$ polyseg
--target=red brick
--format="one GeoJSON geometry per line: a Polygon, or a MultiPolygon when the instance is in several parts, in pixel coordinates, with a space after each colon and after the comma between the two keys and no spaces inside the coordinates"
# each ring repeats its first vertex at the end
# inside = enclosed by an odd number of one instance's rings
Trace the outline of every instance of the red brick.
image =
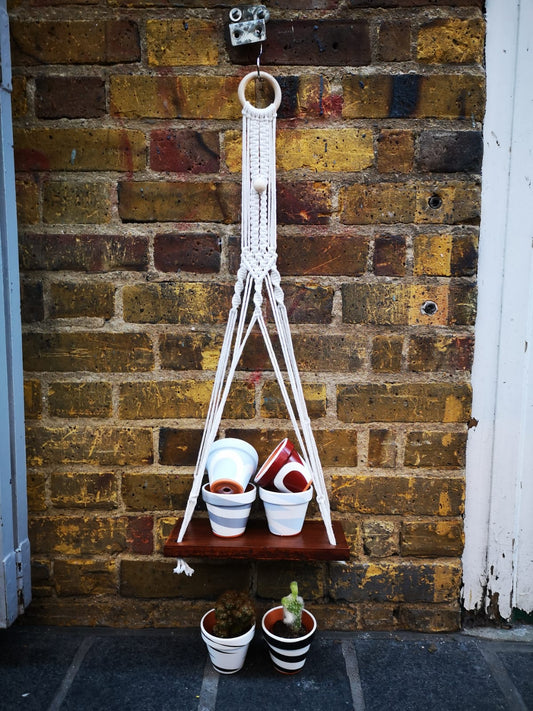
{"type": "Polygon", "coordinates": [[[143,236],[75,234],[21,234],[19,238],[19,254],[22,270],[71,271],[104,272],[121,270],[134,271],[145,271],[148,266],[148,239],[143,236]]]}
{"type": "MultiPolygon", "coordinates": [[[[366,270],[369,242],[368,238],[358,235],[349,236],[329,235],[304,235],[298,236],[288,235],[278,236],[278,258],[277,265],[281,274],[300,276],[338,276],[342,275],[357,276],[363,274],[366,270]]],[[[238,266],[236,254],[232,264],[238,266]]]]}
{"type": "Polygon", "coordinates": [[[139,61],[140,57],[140,44],[137,24],[132,21],[124,19],[112,20],[72,20],[66,21],[43,20],[39,21],[27,21],[15,20],[11,27],[11,42],[13,50],[13,65],[60,64],[109,64],[139,61]]]}
{"type": "MultiPolygon", "coordinates": [[[[345,20],[281,20],[271,19],[268,25],[268,39],[264,47],[262,60],[265,65],[308,65],[313,67],[320,66],[350,66],[365,65],[370,62],[370,42],[368,21],[364,20],[349,21],[345,20]]],[[[234,63],[247,64],[254,63],[257,55],[257,49],[253,46],[247,47],[229,48],[230,61],[234,63]]]]}
{"type": "MultiPolygon", "coordinates": [[[[160,429],[159,440],[159,463],[168,466],[195,466],[202,437],[203,430],[199,429],[177,429],[170,427],[164,427],[160,429]]],[[[181,508],[177,506],[165,507],[166,508],[181,508]]]]}
{"type": "Polygon", "coordinates": [[[34,323],[44,319],[44,294],[42,281],[35,282],[24,279],[21,282],[20,296],[21,302],[21,318],[23,323],[34,323]]]}
{"type": "Polygon", "coordinates": [[[150,136],[150,166],[152,170],[194,174],[205,173],[215,173],[219,171],[220,165],[220,155],[218,131],[195,131],[191,129],[174,130],[170,129],[155,129],[150,136]]]}
{"type": "Polygon", "coordinates": [[[220,238],[214,234],[191,234],[185,235],[169,233],[164,233],[154,236],[154,262],[156,269],[165,272],[178,272],[211,273],[218,272],[220,268],[220,238]]]}
{"type": "Polygon", "coordinates": [[[377,56],[378,60],[386,62],[408,61],[411,57],[411,26],[409,22],[400,20],[394,21],[388,21],[386,20],[380,23],[379,27],[377,56]]]}
{"type": "Polygon", "coordinates": [[[72,119],[77,118],[98,118],[106,114],[106,96],[104,79],[92,76],[76,77],[50,76],[36,77],[35,100],[35,112],[37,117],[45,119],[66,118],[72,119]]]}
{"type": "Polygon", "coordinates": [[[136,517],[128,517],[126,523],[126,541],[128,552],[146,555],[152,554],[154,548],[154,523],[153,516],[138,516],[136,517]]]}
{"type": "Polygon", "coordinates": [[[402,276],[405,274],[406,256],[406,242],[405,237],[398,235],[384,236],[376,237],[374,241],[374,252],[373,259],[374,273],[378,276],[402,276]]]}
{"type": "Polygon", "coordinates": [[[328,224],[332,213],[331,196],[331,185],[326,183],[297,182],[299,183],[282,183],[277,185],[277,220],[279,224],[328,224]]]}
{"type": "Polygon", "coordinates": [[[334,291],[333,287],[320,285],[312,283],[306,284],[298,284],[290,283],[283,286],[285,297],[285,304],[289,320],[294,323],[331,323],[333,305],[334,291]]]}

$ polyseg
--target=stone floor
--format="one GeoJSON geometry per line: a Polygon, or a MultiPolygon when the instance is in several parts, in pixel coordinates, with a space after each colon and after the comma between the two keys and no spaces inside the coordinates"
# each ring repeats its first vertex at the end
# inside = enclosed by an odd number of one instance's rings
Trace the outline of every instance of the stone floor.
{"type": "Polygon", "coordinates": [[[27,626],[16,624],[8,630],[0,630],[0,710],[129,711],[236,711],[325,710],[356,709],[360,711],[460,711],[533,710],[533,636],[531,628],[501,636],[480,630],[474,634],[350,633],[322,632],[316,635],[303,670],[296,676],[284,676],[274,671],[259,631],[253,640],[243,669],[235,675],[218,675],[212,668],[198,630],[121,630],[27,626]]]}

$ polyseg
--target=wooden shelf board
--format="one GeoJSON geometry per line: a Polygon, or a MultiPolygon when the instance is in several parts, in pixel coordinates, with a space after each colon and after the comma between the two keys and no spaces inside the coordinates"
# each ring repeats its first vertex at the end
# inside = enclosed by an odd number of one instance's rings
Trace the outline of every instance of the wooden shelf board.
{"type": "Polygon", "coordinates": [[[325,527],[322,521],[306,521],[300,534],[288,537],[273,535],[269,531],[265,520],[249,520],[245,533],[235,538],[224,538],[213,535],[208,519],[197,518],[190,521],[183,542],[177,543],[181,520],[176,523],[164,546],[164,555],[170,557],[200,557],[269,560],[349,560],[350,552],[341,523],[337,521],[332,522],[336,543],[335,547],[329,543],[325,527]]]}

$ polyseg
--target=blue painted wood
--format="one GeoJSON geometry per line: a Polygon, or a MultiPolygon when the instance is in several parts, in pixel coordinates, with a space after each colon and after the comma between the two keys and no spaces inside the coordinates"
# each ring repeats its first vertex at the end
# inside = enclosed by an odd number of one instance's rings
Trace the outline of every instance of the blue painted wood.
{"type": "Polygon", "coordinates": [[[21,335],[18,246],[11,104],[11,75],[8,16],[6,10],[6,0],[0,0],[0,49],[2,76],[0,91],[0,271],[2,278],[0,294],[0,488],[0,627],[8,627],[31,600],[30,555],[27,525],[25,446],[24,431],[23,374],[21,335]]]}

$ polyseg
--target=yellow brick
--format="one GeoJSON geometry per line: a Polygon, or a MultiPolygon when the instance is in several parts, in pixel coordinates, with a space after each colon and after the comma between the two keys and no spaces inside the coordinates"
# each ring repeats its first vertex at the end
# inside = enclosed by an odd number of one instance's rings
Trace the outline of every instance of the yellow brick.
{"type": "MultiPolygon", "coordinates": [[[[282,171],[309,169],[314,171],[353,172],[372,166],[374,161],[373,138],[372,131],[360,129],[298,129],[278,132],[277,141],[277,168],[282,171]]],[[[226,141],[226,161],[230,171],[237,172],[241,170],[241,147],[240,134],[234,131],[227,134],[226,141]]]]}
{"type": "Polygon", "coordinates": [[[148,63],[153,66],[213,65],[218,64],[219,58],[217,44],[218,24],[205,20],[192,18],[185,20],[148,20],[146,24],[147,38],[148,63]]]}
{"type": "Polygon", "coordinates": [[[143,131],[105,128],[101,129],[74,129],[44,129],[16,130],[14,134],[15,152],[18,169],[32,170],[89,171],[93,170],[134,171],[143,169],[146,164],[146,149],[143,131]]]}
{"type": "Polygon", "coordinates": [[[415,275],[438,276],[451,276],[451,262],[453,238],[450,234],[436,235],[426,235],[422,234],[415,236],[413,241],[414,261],[414,265],[413,270],[415,275]]]}
{"type": "Polygon", "coordinates": [[[414,219],[415,223],[457,224],[465,222],[470,223],[479,220],[481,198],[479,185],[472,182],[451,181],[441,184],[417,184],[415,188],[416,196],[416,205],[414,219]],[[441,201],[440,207],[431,207],[431,200],[436,197],[441,201]]]}
{"type": "Polygon", "coordinates": [[[17,216],[19,224],[35,224],[39,222],[39,188],[37,183],[33,180],[16,180],[16,187],[17,216]]]}
{"type": "Polygon", "coordinates": [[[425,325],[429,326],[442,325],[446,325],[448,318],[448,301],[449,291],[447,286],[439,285],[430,286],[414,285],[410,285],[409,290],[408,325],[425,325]],[[438,309],[433,313],[422,313],[421,308],[425,302],[434,302],[438,309]]]}
{"type": "Polygon", "coordinates": [[[418,35],[417,56],[420,61],[431,63],[481,63],[483,59],[484,39],[484,25],[482,20],[478,18],[464,20],[457,18],[442,20],[436,20],[421,27],[418,35]]]}
{"type": "Polygon", "coordinates": [[[142,117],[151,118],[238,119],[242,109],[237,97],[239,77],[201,76],[150,76],[132,75],[111,77],[110,88],[110,113],[129,118],[142,117]]]}

